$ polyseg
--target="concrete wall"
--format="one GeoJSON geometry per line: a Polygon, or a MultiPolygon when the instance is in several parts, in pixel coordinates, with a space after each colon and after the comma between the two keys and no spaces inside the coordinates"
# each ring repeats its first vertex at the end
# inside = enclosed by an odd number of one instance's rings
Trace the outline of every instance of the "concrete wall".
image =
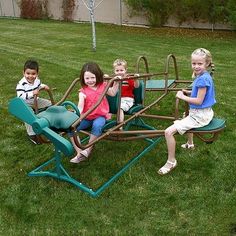
{"type": "Polygon", "coordinates": [[[20,13],[20,11],[19,7],[17,3],[17,0],[0,0],[0,16],[13,17],[19,17],[20,13]]]}
{"type": "MultiPolygon", "coordinates": [[[[148,24],[148,23],[145,18],[141,16],[137,17],[129,17],[129,11],[126,6],[123,2],[122,0],[103,0],[102,2],[98,0],[96,0],[95,17],[95,21],[97,22],[117,24],[119,25],[124,24],[133,24],[144,25],[148,24]]],[[[75,9],[73,13],[73,19],[76,21],[90,21],[90,16],[89,11],[85,5],[84,4],[82,0],[77,0],[77,4],[75,9]]],[[[62,10],[60,6],[61,6],[62,0],[50,0],[49,8],[54,10],[52,11],[54,12],[50,11],[53,16],[54,19],[62,19],[62,10]]],[[[86,0],[84,2],[88,3],[90,1],[86,0]]]]}
{"type": "MultiPolygon", "coordinates": [[[[95,8],[95,21],[98,22],[118,24],[124,24],[122,23],[133,24],[147,24],[148,22],[142,17],[128,17],[128,10],[122,0],[102,0],[104,1],[95,0],[96,4],[100,4],[95,8]]],[[[15,17],[20,17],[20,9],[18,4],[19,0],[0,0],[0,16],[15,17]]],[[[82,0],[76,0],[76,7],[73,13],[73,17],[75,21],[90,21],[90,17],[89,12],[82,0]]],[[[49,15],[54,19],[62,19],[62,0],[49,0],[49,15]]],[[[88,0],[84,0],[84,2],[88,3],[88,0]]]]}
{"type": "MultiPolygon", "coordinates": [[[[96,5],[99,4],[95,10],[95,22],[109,23],[121,25],[121,24],[140,25],[149,25],[145,17],[146,16],[136,16],[130,17],[129,10],[122,0],[95,0],[96,5]]],[[[19,0],[0,0],[0,16],[15,17],[20,17],[20,10],[18,4],[19,0]]],[[[76,21],[90,21],[89,11],[84,4],[82,0],[76,0],[76,5],[75,9],[73,13],[73,19],[76,21]]],[[[49,4],[48,9],[50,17],[54,19],[62,20],[62,15],[63,11],[62,7],[62,0],[48,0],[49,4]]],[[[202,22],[189,22],[183,23],[180,27],[190,28],[221,29],[230,29],[229,25],[217,24],[213,26],[211,24],[202,22]]],[[[166,26],[176,27],[177,26],[174,19],[170,19],[166,26]]],[[[89,0],[84,0],[84,2],[89,3],[89,0]]]]}

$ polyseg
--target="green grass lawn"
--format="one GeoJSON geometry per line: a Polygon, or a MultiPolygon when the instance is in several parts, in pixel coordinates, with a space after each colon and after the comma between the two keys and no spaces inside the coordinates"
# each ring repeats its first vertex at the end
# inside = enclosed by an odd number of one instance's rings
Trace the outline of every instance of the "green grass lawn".
{"type": "MultiPolygon", "coordinates": [[[[236,119],[236,69],[235,65],[236,51],[236,36],[234,32],[219,31],[172,29],[168,28],[156,29],[146,29],[100,24],[96,24],[97,42],[97,52],[92,52],[91,29],[90,24],[66,23],[55,21],[40,21],[0,19],[0,126],[0,203],[0,235],[145,235],[236,235],[236,187],[235,183],[236,163],[235,159],[236,119]],[[27,173],[53,156],[53,145],[32,145],[27,138],[24,124],[9,114],[7,108],[9,100],[16,96],[15,87],[22,76],[23,64],[29,58],[36,58],[40,65],[40,79],[54,89],[54,95],[56,102],[60,99],[71,83],[79,75],[82,65],[89,61],[96,61],[105,73],[112,74],[112,62],[117,58],[127,59],[129,72],[135,72],[135,64],[138,56],[145,55],[149,62],[151,72],[160,72],[164,70],[165,60],[168,54],[173,53],[177,59],[180,78],[187,79],[191,78],[190,53],[199,46],[211,50],[216,68],[215,79],[217,102],[214,108],[215,115],[226,119],[227,127],[215,143],[208,145],[196,139],[196,149],[192,151],[181,150],[180,145],[185,141],[185,137],[177,136],[177,150],[178,168],[163,178],[157,174],[157,170],[166,162],[167,152],[164,139],[151,151],[133,166],[98,197],[93,198],[68,183],[45,177],[28,177],[27,173]]],[[[122,142],[102,141],[96,145],[90,162],[77,165],[70,164],[68,158],[63,158],[63,163],[78,179],[95,189],[116,172],[127,161],[143,148],[143,140],[130,142],[122,142]]],[[[162,102],[158,108],[162,112],[170,112],[174,106],[174,98],[170,98],[162,102]]],[[[151,124],[158,128],[167,125],[161,121],[153,120],[151,124]]],[[[77,104],[77,91],[74,91],[69,99],[77,104]]]]}

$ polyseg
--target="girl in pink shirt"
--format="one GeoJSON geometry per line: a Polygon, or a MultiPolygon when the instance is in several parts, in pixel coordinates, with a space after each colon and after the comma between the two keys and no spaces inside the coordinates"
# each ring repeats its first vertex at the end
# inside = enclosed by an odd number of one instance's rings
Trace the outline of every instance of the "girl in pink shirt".
{"type": "MultiPolygon", "coordinates": [[[[103,78],[104,75],[100,68],[95,62],[90,62],[85,64],[82,68],[80,75],[81,87],[82,87],[79,92],[79,97],[78,108],[81,114],[86,113],[90,108],[96,104],[104,90],[107,84],[103,78]]],[[[111,117],[109,113],[109,105],[105,96],[96,109],[91,112],[85,119],[83,119],[77,128],[77,131],[83,130],[91,127],[91,133],[90,137],[89,142],[91,142],[101,135],[102,131],[102,128],[105,124],[107,119],[110,119],[111,117]]],[[[69,161],[73,163],[78,163],[86,159],[90,155],[93,145],[84,150],[79,149],[76,145],[73,138],[71,137],[72,143],[77,153],[78,154],[69,161]]],[[[118,90],[118,83],[114,82],[112,87],[108,88],[107,94],[111,96],[115,96],[118,90]]],[[[79,143],[80,141],[78,136],[79,143]]]]}

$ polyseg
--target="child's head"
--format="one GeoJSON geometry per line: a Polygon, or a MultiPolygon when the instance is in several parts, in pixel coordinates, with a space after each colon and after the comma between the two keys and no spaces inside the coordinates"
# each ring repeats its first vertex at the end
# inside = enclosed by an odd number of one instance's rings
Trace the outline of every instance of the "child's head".
{"type": "Polygon", "coordinates": [[[87,85],[85,81],[87,74],[93,74],[95,78],[96,82],[95,85],[97,85],[101,83],[103,83],[104,79],[103,78],[103,73],[99,66],[94,62],[89,62],[85,64],[84,64],[81,70],[80,77],[80,82],[82,87],[87,85]]]}
{"type": "Polygon", "coordinates": [[[192,67],[194,75],[195,76],[201,74],[208,69],[208,68],[213,66],[211,53],[206,49],[202,48],[197,48],[199,49],[194,50],[192,54],[191,55],[191,59],[192,67]]]}
{"type": "Polygon", "coordinates": [[[115,75],[124,76],[126,74],[127,70],[127,62],[125,60],[121,59],[117,59],[113,62],[113,66],[115,75]]]}
{"type": "Polygon", "coordinates": [[[197,56],[201,57],[205,59],[206,65],[208,67],[210,67],[212,62],[212,56],[210,52],[211,51],[206,50],[208,49],[201,48],[199,48],[193,51],[195,52],[192,53],[192,57],[197,56]]]}
{"type": "Polygon", "coordinates": [[[38,74],[39,68],[39,66],[37,61],[31,60],[27,60],[24,65],[24,71],[27,69],[35,70],[38,74]]]}
{"type": "Polygon", "coordinates": [[[39,70],[39,66],[37,62],[38,61],[31,60],[27,60],[24,65],[23,72],[23,74],[26,79],[29,83],[33,83],[36,78],[37,78],[39,70]]]}

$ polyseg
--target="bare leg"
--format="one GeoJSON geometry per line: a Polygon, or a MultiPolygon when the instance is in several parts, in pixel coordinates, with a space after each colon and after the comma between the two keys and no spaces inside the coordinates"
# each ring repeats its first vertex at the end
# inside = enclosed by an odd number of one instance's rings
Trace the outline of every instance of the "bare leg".
{"type": "Polygon", "coordinates": [[[171,163],[172,162],[176,161],[175,156],[176,142],[174,136],[174,135],[177,131],[175,127],[175,126],[171,125],[173,126],[171,126],[165,130],[165,137],[167,145],[168,153],[168,159],[171,163]]]}
{"type": "Polygon", "coordinates": [[[188,144],[192,145],[193,143],[193,133],[187,133],[188,142],[187,140],[188,144]]]}
{"type": "Polygon", "coordinates": [[[193,138],[193,133],[187,133],[187,143],[181,145],[182,148],[187,149],[194,149],[193,138]]]}
{"type": "Polygon", "coordinates": [[[175,156],[176,142],[174,136],[174,135],[177,131],[174,125],[173,125],[169,127],[165,130],[165,137],[167,145],[168,154],[168,158],[166,164],[157,172],[162,175],[165,174],[169,173],[172,169],[176,167],[177,163],[175,156]]]}
{"type": "MultiPolygon", "coordinates": [[[[84,155],[84,153],[87,158],[90,154],[93,148],[93,145],[87,148],[82,151],[81,152],[82,155],[84,155]]],[[[98,137],[92,134],[90,136],[89,143],[93,141],[98,137]]]]}
{"type": "MultiPolygon", "coordinates": [[[[76,144],[73,137],[70,137],[71,142],[77,154],[78,156],[81,151],[82,151],[76,144]]],[[[79,144],[80,142],[80,140],[78,136],[77,137],[79,144]]]]}

